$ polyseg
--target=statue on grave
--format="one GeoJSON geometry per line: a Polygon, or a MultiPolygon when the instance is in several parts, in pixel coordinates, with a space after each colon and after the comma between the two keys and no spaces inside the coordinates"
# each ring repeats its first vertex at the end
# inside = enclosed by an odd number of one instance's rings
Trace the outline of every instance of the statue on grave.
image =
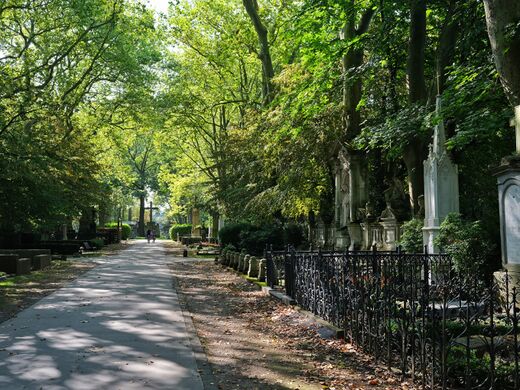
{"type": "MultiPolygon", "coordinates": [[[[388,184],[389,186],[384,192],[385,201],[387,206],[386,210],[382,212],[388,215],[393,215],[393,218],[402,220],[406,218],[408,213],[409,205],[409,199],[408,195],[404,192],[404,185],[402,181],[397,177],[393,177],[391,181],[388,184]]],[[[380,216],[383,217],[383,214],[380,216]]]]}

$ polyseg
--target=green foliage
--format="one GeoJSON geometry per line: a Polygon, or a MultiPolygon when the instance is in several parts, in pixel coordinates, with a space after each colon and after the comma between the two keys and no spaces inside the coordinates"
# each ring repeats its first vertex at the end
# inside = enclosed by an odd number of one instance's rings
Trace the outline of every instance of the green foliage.
{"type": "Polygon", "coordinates": [[[304,241],[304,236],[302,228],[298,225],[294,224],[289,224],[285,226],[269,224],[260,226],[249,223],[231,223],[224,226],[219,232],[219,238],[222,246],[225,247],[231,245],[253,255],[261,255],[268,245],[272,245],[276,249],[280,249],[287,245],[300,246],[304,241]]]}
{"type": "Polygon", "coordinates": [[[169,234],[170,238],[175,241],[176,239],[177,241],[177,235],[181,236],[186,235],[190,235],[192,230],[192,225],[190,224],[174,224],[170,227],[169,234]]]}
{"type": "MultiPolygon", "coordinates": [[[[122,240],[126,240],[130,237],[132,229],[130,225],[126,224],[121,224],[122,234],[122,240]]],[[[118,225],[117,222],[110,222],[106,224],[105,223],[105,227],[113,228],[117,228],[118,225]]]]}
{"type": "Polygon", "coordinates": [[[410,253],[423,253],[423,234],[422,229],[424,224],[422,219],[415,218],[403,224],[401,237],[399,243],[403,248],[406,251],[410,253]]]}
{"type": "Polygon", "coordinates": [[[88,240],[93,246],[99,250],[99,249],[103,248],[104,244],[104,242],[102,238],[95,238],[95,239],[88,240]]]}
{"type": "Polygon", "coordinates": [[[450,213],[441,224],[439,234],[436,238],[435,242],[441,249],[452,257],[454,268],[459,272],[464,273],[481,273],[485,270],[485,266],[489,266],[488,262],[494,248],[493,244],[487,236],[481,221],[464,221],[459,213],[450,213]]]}

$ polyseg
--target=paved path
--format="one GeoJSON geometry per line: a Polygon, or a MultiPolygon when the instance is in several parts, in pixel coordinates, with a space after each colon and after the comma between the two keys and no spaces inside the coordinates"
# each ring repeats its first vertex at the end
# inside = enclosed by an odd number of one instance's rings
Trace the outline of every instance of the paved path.
{"type": "Polygon", "coordinates": [[[203,387],[190,341],[191,334],[187,330],[168,268],[165,252],[159,241],[152,245],[140,240],[118,255],[108,257],[106,262],[85,274],[68,286],[57,291],[21,313],[15,318],[0,324],[0,389],[32,389],[55,390],[62,389],[95,390],[116,389],[127,390],[140,389],[199,390],[203,387]]]}

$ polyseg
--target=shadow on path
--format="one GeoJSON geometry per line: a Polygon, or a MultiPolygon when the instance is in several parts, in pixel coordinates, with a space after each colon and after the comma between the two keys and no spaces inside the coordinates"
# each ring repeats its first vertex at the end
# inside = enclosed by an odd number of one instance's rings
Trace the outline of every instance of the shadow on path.
{"type": "Polygon", "coordinates": [[[108,261],[84,275],[68,286],[43,299],[11,320],[0,324],[0,389],[186,389],[195,390],[203,388],[176,293],[172,290],[171,277],[167,269],[164,249],[160,242],[149,244],[144,241],[138,241],[120,254],[110,257],[108,261]]]}

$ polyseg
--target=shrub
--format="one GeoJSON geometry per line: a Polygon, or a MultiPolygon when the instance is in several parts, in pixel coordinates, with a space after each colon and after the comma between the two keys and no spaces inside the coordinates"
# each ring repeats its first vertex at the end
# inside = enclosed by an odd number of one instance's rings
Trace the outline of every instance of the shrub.
{"type": "Polygon", "coordinates": [[[222,247],[224,247],[228,245],[232,245],[237,248],[240,247],[240,243],[241,237],[242,232],[246,232],[254,229],[254,225],[247,223],[229,223],[220,229],[218,233],[220,242],[222,247]]]}
{"type": "Polygon", "coordinates": [[[487,236],[483,227],[481,221],[464,221],[458,213],[450,213],[441,224],[439,234],[435,240],[435,244],[439,246],[443,251],[451,255],[455,270],[465,273],[469,271],[475,272],[481,272],[486,264],[488,258],[491,254],[494,248],[493,244],[487,236]]]}
{"type": "Polygon", "coordinates": [[[192,225],[190,224],[174,224],[170,227],[169,234],[170,238],[175,241],[176,239],[177,241],[177,233],[180,236],[186,235],[190,235],[192,230],[192,225]]]}
{"type": "MultiPolygon", "coordinates": [[[[126,240],[130,237],[131,233],[131,229],[130,225],[126,224],[122,224],[121,226],[122,230],[122,240],[126,240]]],[[[105,227],[112,228],[117,228],[117,222],[112,222],[105,224],[105,227]]]]}
{"type": "Polygon", "coordinates": [[[101,249],[104,245],[104,240],[101,238],[97,238],[89,240],[89,243],[98,249],[101,249]]]}
{"type": "Polygon", "coordinates": [[[291,224],[286,225],[284,229],[284,245],[291,245],[295,247],[299,247],[303,245],[306,240],[304,232],[302,226],[294,223],[289,223],[291,224]]]}
{"type": "Polygon", "coordinates": [[[296,247],[302,245],[304,238],[303,230],[299,225],[293,224],[288,225],[284,228],[278,225],[268,225],[258,226],[247,223],[232,223],[223,227],[219,232],[219,237],[222,248],[231,245],[240,249],[244,249],[249,253],[253,255],[261,255],[268,244],[273,246],[276,249],[280,249],[285,245],[290,244],[296,247]]]}
{"type": "Polygon", "coordinates": [[[422,229],[424,224],[422,219],[415,218],[403,224],[402,229],[402,234],[399,243],[403,248],[406,251],[410,253],[423,253],[423,234],[422,229]]]}
{"type": "Polygon", "coordinates": [[[284,246],[283,245],[284,230],[280,227],[274,226],[265,226],[261,227],[254,227],[250,229],[242,231],[240,234],[240,238],[239,247],[245,249],[249,254],[256,255],[261,255],[268,244],[272,244],[274,248],[279,249],[284,246]]]}

